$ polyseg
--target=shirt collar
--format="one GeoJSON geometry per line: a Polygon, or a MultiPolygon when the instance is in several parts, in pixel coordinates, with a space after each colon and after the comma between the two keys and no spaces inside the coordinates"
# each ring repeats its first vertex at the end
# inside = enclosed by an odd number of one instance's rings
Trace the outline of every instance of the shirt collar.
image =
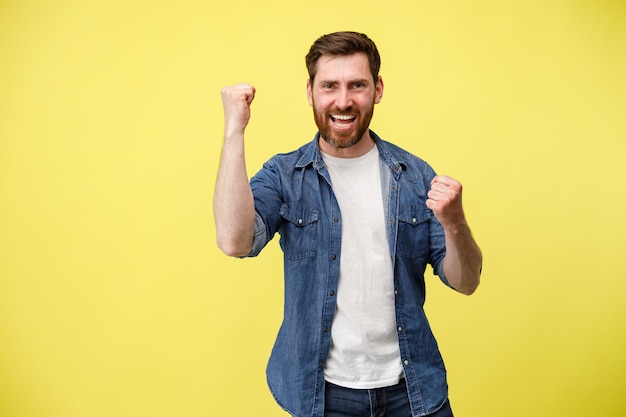
{"type": "MultiPolygon", "coordinates": [[[[406,164],[403,160],[403,155],[398,152],[394,152],[394,150],[374,132],[370,130],[370,135],[377,145],[380,157],[381,160],[392,169],[392,171],[398,174],[403,170],[406,169],[406,164]]],[[[295,166],[297,168],[303,168],[309,165],[311,165],[318,170],[324,166],[325,167],[319,147],[320,134],[318,131],[313,140],[304,146],[302,154],[295,166]]]]}

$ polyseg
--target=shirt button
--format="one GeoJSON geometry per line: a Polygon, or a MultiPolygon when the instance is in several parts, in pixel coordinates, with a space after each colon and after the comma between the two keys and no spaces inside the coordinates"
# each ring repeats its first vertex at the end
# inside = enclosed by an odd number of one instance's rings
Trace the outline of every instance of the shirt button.
{"type": "Polygon", "coordinates": [[[416,223],[417,219],[416,218],[412,218],[412,223],[416,223]]]}
{"type": "Polygon", "coordinates": [[[325,333],[328,333],[329,329],[328,327],[324,327],[324,329],[323,329],[325,333]]]}
{"type": "Polygon", "coordinates": [[[300,225],[302,224],[303,220],[302,219],[298,219],[297,223],[300,225]]]}
{"type": "Polygon", "coordinates": [[[330,292],[329,290],[329,295],[332,296],[336,295],[335,294],[335,292],[331,290],[330,292]]]}
{"type": "Polygon", "coordinates": [[[406,359],[403,361],[404,365],[409,365],[409,361],[406,359]]]}
{"type": "Polygon", "coordinates": [[[336,255],[331,255],[331,259],[334,260],[336,260],[337,256],[336,258],[336,255]]]}
{"type": "Polygon", "coordinates": [[[397,330],[399,331],[397,332],[402,332],[403,328],[400,326],[398,326],[397,330]]]}
{"type": "Polygon", "coordinates": [[[333,220],[336,224],[339,220],[339,218],[338,217],[334,217],[333,220]]]}

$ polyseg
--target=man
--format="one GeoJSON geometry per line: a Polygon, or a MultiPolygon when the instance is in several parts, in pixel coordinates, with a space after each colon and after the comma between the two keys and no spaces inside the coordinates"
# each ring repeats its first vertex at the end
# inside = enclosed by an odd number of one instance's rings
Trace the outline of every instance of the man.
{"type": "Polygon", "coordinates": [[[382,100],[384,85],[379,73],[380,59],[376,46],[365,34],[341,32],[322,36],[312,46],[306,58],[309,75],[306,92],[319,130],[313,141],[292,152],[275,156],[248,182],[244,156],[244,135],[256,89],[248,83],[222,88],[225,123],[224,141],[214,198],[214,211],[218,245],[228,256],[256,256],[276,233],[280,234],[280,244],[284,253],[285,315],[267,367],[268,384],[279,405],[296,417],[385,416],[451,416],[444,364],[423,310],[425,293],[424,272],[428,262],[444,283],[469,296],[479,285],[482,256],[466,222],[461,200],[462,184],[451,178],[437,175],[424,161],[381,139],[369,127],[375,105],[382,100]]]}

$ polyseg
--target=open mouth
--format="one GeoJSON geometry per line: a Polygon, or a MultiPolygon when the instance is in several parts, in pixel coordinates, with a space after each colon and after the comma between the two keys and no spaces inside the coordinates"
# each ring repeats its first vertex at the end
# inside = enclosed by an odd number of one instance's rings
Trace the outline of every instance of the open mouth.
{"type": "Polygon", "coordinates": [[[332,121],[334,126],[338,128],[347,128],[351,126],[354,122],[356,120],[356,116],[335,114],[330,116],[331,121],[332,121]]]}

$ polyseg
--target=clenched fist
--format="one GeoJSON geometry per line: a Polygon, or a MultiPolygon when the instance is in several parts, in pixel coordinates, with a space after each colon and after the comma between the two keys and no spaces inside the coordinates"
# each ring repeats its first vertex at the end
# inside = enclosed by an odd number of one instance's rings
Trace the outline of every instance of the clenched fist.
{"type": "Polygon", "coordinates": [[[225,137],[234,134],[242,134],[248,124],[250,117],[250,107],[255,95],[255,88],[249,84],[244,83],[222,88],[221,92],[225,121],[225,137]]]}
{"type": "Polygon", "coordinates": [[[439,175],[434,177],[431,183],[431,189],[428,193],[428,198],[426,202],[426,206],[433,211],[436,217],[445,229],[451,229],[466,223],[462,203],[462,187],[461,183],[452,178],[443,175],[439,175]]]}

